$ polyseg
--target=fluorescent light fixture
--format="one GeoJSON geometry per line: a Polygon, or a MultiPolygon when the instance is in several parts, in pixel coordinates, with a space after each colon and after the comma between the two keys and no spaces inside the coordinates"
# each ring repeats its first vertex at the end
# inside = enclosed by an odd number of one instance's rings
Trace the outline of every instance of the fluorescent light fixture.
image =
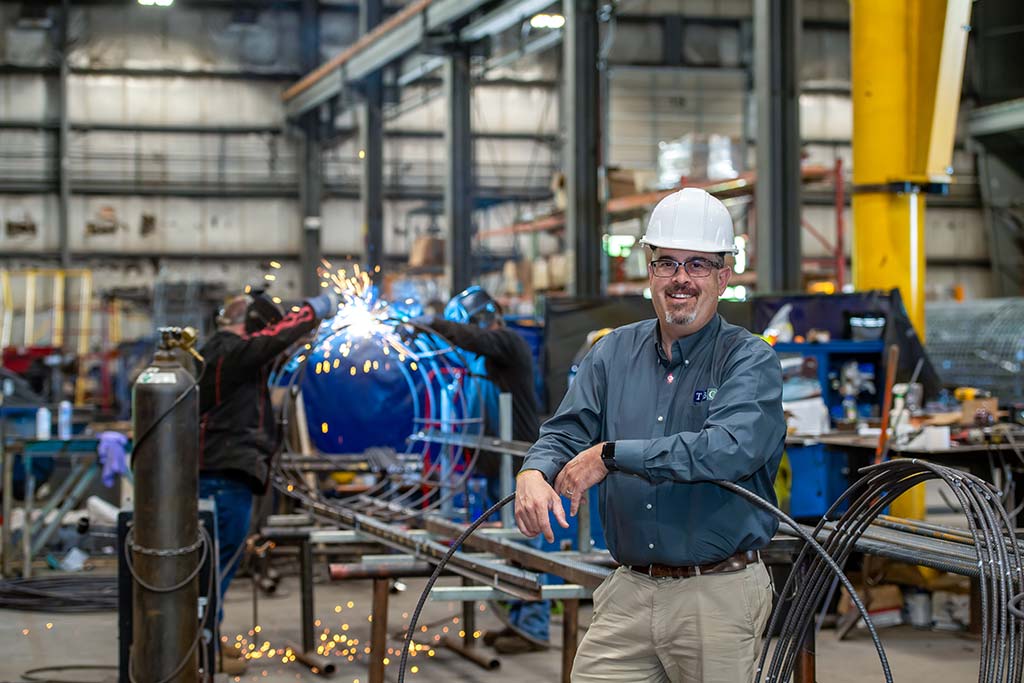
{"type": "Polygon", "coordinates": [[[727,286],[725,290],[720,298],[724,300],[741,301],[745,301],[747,294],[747,288],[741,284],[737,286],[727,286]]]}
{"type": "Polygon", "coordinates": [[[138,4],[145,6],[151,6],[168,7],[172,5],[174,0],[138,0],[138,4]]]}
{"type": "Polygon", "coordinates": [[[537,14],[532,17],[530,21],[531,27],[539,29],[559,29],[563,27],[565,23],[564,16],[557,14],[537,14]]]}

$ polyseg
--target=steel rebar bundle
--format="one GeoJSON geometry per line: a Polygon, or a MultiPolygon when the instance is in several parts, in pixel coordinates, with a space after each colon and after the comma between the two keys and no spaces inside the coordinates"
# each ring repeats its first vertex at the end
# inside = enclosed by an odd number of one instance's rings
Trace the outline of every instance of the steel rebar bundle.
{"type": "MultiPolygon", "coordinates": [[[[1019,615],[1013,610],[1023,592],[1021,549],[1013,534],[1013,525],[1005,509],[998,489],[973,475],[919,460],[898,459],[861,469],[863,476],[840,497],[812,532],[831,557],[842,567],[859,540],[866,535],[882,543],[893,543],[881,530],[868,528],[885,508],[904,492],[928,479],[939,479],[948,484],[965,513],[968,526],[966,535],[944,534],[962,543],[968,539],[973,550],[952,557],[945,547],[940,549],[939,529],[922,527],[914,532],[936,535],[935,542],[922,544],[919,553],[932,566],[963,574],[970,563],[974,565],[979,582],[982,611],[982,629],[979,683],[997,683],[1021,680],[1024,637],[1019,615]],[[834,522],[827,522],[845,503],[848,509],[834,522]]],[[[828,568],[820,556],[812,556],[804,547],[781,594],[789,597],[790,607],[784,618],[778,609],[772,615],[769,632],[779,632],[768,663],[769,647],[762,652],[759,674],[768,682],[788,681],[793,673],[802,639],[821,603],[831,592],[828,568]]],[[[883,517],[883,524],[894,526],[892,519],[883,517]]]]}

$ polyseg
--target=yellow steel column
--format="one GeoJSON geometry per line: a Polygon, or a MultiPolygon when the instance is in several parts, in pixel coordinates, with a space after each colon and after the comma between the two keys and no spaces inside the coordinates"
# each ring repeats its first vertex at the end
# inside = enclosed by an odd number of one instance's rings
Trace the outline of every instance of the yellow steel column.
{"type": "Polygon", "coordinates": [[[918,335],[924,340],[925,224],[925,200],[919,189],[931,183],[949,183],[949,172],[962,80],[971,0],[851,0],[851,24],[853,120],[853,283],[858,290],[899,288],[918,335]]]}
{"type": "MultiPolygon", "coordinates": [[[[933,183],[948,183],[963,74],[971,0],[851,0],[851,26],[853,125],[853,218],[852,275],[857,290],[898,288],[913,324],[923,342],[925,335],[925,191],[933,183]]],[[[898,516],[923,518],[925,513],[924,485],[913,488],[893,503],[892,510],[898,516]]]]}

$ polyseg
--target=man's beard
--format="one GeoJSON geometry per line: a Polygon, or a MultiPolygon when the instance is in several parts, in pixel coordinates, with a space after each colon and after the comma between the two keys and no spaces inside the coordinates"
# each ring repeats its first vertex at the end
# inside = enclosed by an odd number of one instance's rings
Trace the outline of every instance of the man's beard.
{"type": "Polygon", "coordinates": [[[670,287],[665,293],[667,301],[664,319],[667,324],[674,325],[688,325],[694,322],[697,316],[697,299],[699,292],[691,287],[683,286],[681,287],[670,287]],[[684,313],[680,312],[676,313],[672,313],[672,299],[668,297],[673,294],[685,294],[694,296],[693,303],[694,307],[691,313],[684,313]]]}
{"type": "Polygon", "coordinates": [[[676,314],[669,312],[665,312],[665,323],[672,325],[688,325],[694,322],[697,316],[697,312],[695,309],[692,313],[684,314],[680,313],[676,314]]]}

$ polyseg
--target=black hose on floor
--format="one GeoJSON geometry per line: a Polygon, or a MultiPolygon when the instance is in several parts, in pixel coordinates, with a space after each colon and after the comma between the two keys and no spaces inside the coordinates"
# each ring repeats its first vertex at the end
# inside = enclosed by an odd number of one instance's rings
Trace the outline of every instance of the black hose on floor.
{"type": "Polygon", "coordinates": [[[458,537],[438,564],[429,578],[412,614],[403,645],[402,655],[399,668],[398,683],[404,683],[408,657],[413,635],[421,612],[425,604],[427,597],[451,558],[461,547],[465,541],[471,535],[488,519],[495,513],[515,499],[515,493],[511,493],[482,514],[458,537]]]}
{"type": "Polygon", "coordinates": [[[27,611],[66,613],[76,613],[118,610],[117,576],[86,576],[67,574],[63,575],[11,579],[0,582],[0,608],[27,611]]]}

